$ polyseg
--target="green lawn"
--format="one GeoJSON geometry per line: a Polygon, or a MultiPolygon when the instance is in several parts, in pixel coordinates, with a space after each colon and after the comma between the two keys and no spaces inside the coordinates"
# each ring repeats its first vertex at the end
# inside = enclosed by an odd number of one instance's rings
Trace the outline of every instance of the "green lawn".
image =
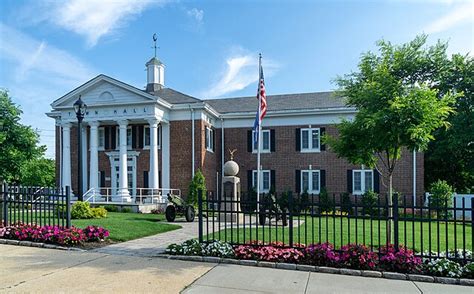
{"type": "MultiPolygon", "coordinates": [[[[344,217],[308,217],[306,222],[301,218],[299,226],[295,225],[293,229],[293,242],[307,244],[329,241],[337,247],[350,243],[356,243],[377,246],[386,242],[386,221],[355,220],[344,217]]],[[[451,249],[457,248],[462,249],[464,244],[466,249],[474,251],[472,240],[472,228],[470,224],[467,225],[439,222],[439,240],[438,237],[438,223],[431,222],[431,229],[427,222],[413,221],[399,221],[399,243],[420,252],[428,250],[430,245],[432,251],[451,249]],[[463,243],[463,235],[467,237],[463,243]],[[446,236],[449,237],[446,243],[446,236]],[[455,242],[455,232],[457,241],[455,242]]],[[[217,239],[237,243],[243,243],[257,239],[265,242],[278,241],[289,242],[289,227],[282,228],[280,223],[276,229],[274,224],[269,228],[268,223],[264,228],[260,226],[256,228],[254,219],[251,230],[247,222],[245,229],[241,223],[238,228],[234,225],[233,229],[228,228],[219,231],[216,224],[215,229],[212,228],[212,221],[209,222],[209,234],[203,239],[217,239]]],[[[204,229],[208,228],[205,220],[204,220],[204,229]]]]}
{"type": "MultiPolygon", "coordinates": [[[[163,214],[158,214],[121,213],[117,212],[108,212],[107,218],[99,219],[73,219],[71,224],[77,227],[83,228],[89,225],[94,225],[103,227],[110,231],[110,240],[118,242],[121,241],[126,241],[165,232],[181,228],[181,226],[167,223],[163,214]]],[[[30,211],[13,211],[14,215],[10,215],[10,220],[14,222],[21,219],[28,223],[33,222],[42,225],[44,225],[51,213],[50,211],[40,211],[36,212],[30,211]]],[[[51,221],[55,221],[54,225],[58,225],[57,218],[52,217],[51,221]]]]}
{"type": "Polygon", "coordinates": [[[72,225],[83,228],[89,225],[94,225],[103,227],[110,231],[110,239],[114,241],[126,241],[139,238],[161,233],[181,228],[181,226],[167,223],[163,215],[150,214],[126,213],[108,212],[107,218],[99,219],[72,219],[72,225]]]}

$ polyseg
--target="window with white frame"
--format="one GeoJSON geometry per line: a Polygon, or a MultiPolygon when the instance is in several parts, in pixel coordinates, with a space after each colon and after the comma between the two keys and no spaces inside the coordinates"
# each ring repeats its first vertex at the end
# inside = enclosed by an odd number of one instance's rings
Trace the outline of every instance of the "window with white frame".
{"type": "Polygon", "coordinates": [[[304,152],[319,152],[320,150],[320,129],[318,128],[305,128],[301,129],[301,151],[304,152]]]}
{"type": "Polygon", "coordinates": [[[100,150],[104,150],[105,146],[105,131],[104,127],[99,127],[98,130],[98,147],[100,150]]]}
{"type": "MultiPolygon", "coordinates": [[[[132,130],[131,126],[128,126],[127,129],[127,147],[130,148],[131,148],[132,144],[132,130]]],[[[116,149],[119,149],[120,147],[120,128],[117,127],[116,130],[116,149]]]]}
{"type": "MultiPolygon", "coordinates": [[[[263,193],[267,193],[270,191],[271,185],[271,181],[270,176],[271,178],[271,174],[270,170],[261,170],[260,173],[261,173],[260,184],[260,192],[263,193]]],[[[252,184],[252,188],[253,186],[256,190],[257,182],[257,170],[253,170],[252,184]]]]}
{"type": "MultiPolygon", "coordinates": [[[[145,149],[147,149],[149,148],[151,143],[150,128],[149,126],[144,126],[143,145],[145,149]]],[[[157,132],[157,139],[158,149],[160,149],[161,143],[160,128],[158,125],[157,132]]]]}
{"type": "Polygon", "coordinates": [[[319,194],[320,192],[320,171],[318,170],[302,170],[301,173],[301,192],[307,192],[311,194],[319,194]]]}
{"type": "MultiPolygon", "coordinates": [[[[270,130],[262,130],[261,137],[262,143],[260,152],[270,152],[271,146],[270,148],[271,142],[271,134],[270,130]]],[[[253,152],[257,152],[258,151],[258,147],[257,142],[254,141],[252,147],[253,145],[253,152]]],[[[252,131],[252,137],[253,139],[255,135],[255,131],[252,131]]]]}
{"type": "Polygon", "coordinates": [[[206,150],[213,152],[214,152],[214,130],[208,127],[206,127],[205,140],[205,144],[206,150]]]}
{"type": "Polygon", "coordinates": [[[373,171],[371,170],[353,170],[353,194],[362,194],[369,190],[374,190],[373,183],[373,171]]]}

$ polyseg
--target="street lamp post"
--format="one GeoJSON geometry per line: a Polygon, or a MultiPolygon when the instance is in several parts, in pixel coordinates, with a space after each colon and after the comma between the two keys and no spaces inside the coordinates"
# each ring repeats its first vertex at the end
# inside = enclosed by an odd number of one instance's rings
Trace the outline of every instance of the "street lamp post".
{"type": "Polygon", "coordinates": [[[79,201],[83,201],[83,179],[82,175],[83,171],[82,160],[82,123],[84,116],[86,112],[87,106],[81,99],[80,95],[78,99],[73,106],[75,111],[78,122],[78,199],[79,201]]]}

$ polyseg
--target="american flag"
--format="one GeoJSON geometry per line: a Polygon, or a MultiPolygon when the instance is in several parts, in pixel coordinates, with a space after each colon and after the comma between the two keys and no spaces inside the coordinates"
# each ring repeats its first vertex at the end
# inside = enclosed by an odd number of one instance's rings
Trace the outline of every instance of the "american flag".
{"type": "Polygon", "coordinates": [[[265,85],[264,79],[263,68],[260,61],[259,76],[259,83],[257,93],[257,99],[259,102],[260,107],[258,109],[256,114],[256,118],[254,124],[254,144],[258,144],[258,139],[259,127],[261,123],[261,122],[266,114],[267,108],[265,85]]]}

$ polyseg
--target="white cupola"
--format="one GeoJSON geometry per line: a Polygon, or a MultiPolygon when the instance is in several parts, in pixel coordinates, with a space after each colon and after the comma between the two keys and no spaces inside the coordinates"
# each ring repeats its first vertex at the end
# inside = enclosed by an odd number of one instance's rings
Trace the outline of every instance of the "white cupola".
{"type": "Polygon", "coordinates": [[[147,83],[146,92],[150,93],[154,93],[154,92],[164,88],[164,67],[165,67],[163,63],[155,57],[151,58],[146,64],[147,70],[147,83]]]}

